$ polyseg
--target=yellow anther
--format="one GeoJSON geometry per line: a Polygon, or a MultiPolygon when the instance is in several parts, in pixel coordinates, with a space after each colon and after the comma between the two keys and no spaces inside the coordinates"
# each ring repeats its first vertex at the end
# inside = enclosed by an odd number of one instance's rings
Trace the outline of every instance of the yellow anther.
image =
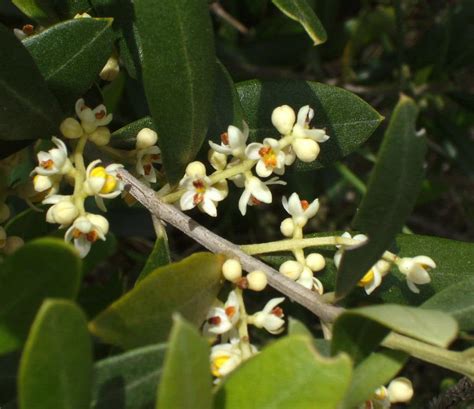
{"type": "Polygon", "coordinates": [[[371,283],[374,279],[374,273],[372,269],[370,269],[359,282],[358,285],[361,286],[365,286],[371,283]]]}
{"type": "Polygon", "coordinates": [[[106,174],[106,180],[100,192],[100,193],[105,194],[111,193],[112,192],[116,189],[117,183],[117,181],[115,177],[109,174],[106,174]]]}
{"type": "Polygon", "coordinates": [[[216,358],[212,361],[211,368],[211,372],[213,376],[217,377],[221,377],[220,370],[225,363],[230,359],[230,356],[220,356],[216,358]]]}
{"type": "Polygon", "coordinates": [[[108,175],[104,167],[100,166],[98,167],[96,167],[91,171],[90,176],[93,177],[102,178],[106,179],[108,175]]]}

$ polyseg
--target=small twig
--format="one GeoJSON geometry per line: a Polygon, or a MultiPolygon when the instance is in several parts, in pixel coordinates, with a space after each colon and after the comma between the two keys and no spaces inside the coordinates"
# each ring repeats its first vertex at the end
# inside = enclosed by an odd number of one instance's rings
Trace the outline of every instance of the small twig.
{"type": "Polygon", "coordinates": [[[292,281],[261,261],[243,252],[239,246],[219,236],[207,229],[173,206],[165,203],[158,199],[154,191],[143,184],[125,170],[120,170],[119,175],[125,183],[130,194],[154,215],[175,227],[214,253],[219,253],[239,259],[243,267],[247,271],[261,270],[267,274],[269,285],[308,309],[325,322],[333,322],[338,315],[343,312],[342,308],[324,303],[319,295],[292,281]]]}
{"type": "Polygon", "coordinates": [[[464,377],[455,385],[447,390],[441,395],[430,402],[430,409],[454,409],[458,407],[462,403],[470,402],[474,400],[474,382],[468,378],[464,377]]]}
{"type": "Polygon", "coordinates": [[[218,16],[224,20],[230,25],[236,29],[241,33],[245,35],[249,34],[249,29],[225,10],[217,0],[209,5],[210,9],[214,14],[218,16]]]}

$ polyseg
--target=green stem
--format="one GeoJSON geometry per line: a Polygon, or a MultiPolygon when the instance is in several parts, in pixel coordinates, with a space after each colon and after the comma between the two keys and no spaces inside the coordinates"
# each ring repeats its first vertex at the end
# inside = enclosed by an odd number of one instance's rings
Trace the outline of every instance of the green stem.
{"type": "Polygon", "coordinates": [[[244,303],[242,290],[240,288],[236,288],[235,290],[239,304],[240,319],[238,325],[238,330],[240,341],[240,346],[242,353],[242,357],[244,361],[252,356],[248,331],[248,318],[244,303]]]}
{"type": "Polygon", "coordinates": [[[88,135],[84,133],[79,139],[74,151],[73,155],[73,159],[75,168],[74,177],[74,192],[73,194],[74,202],[79,211],[80,215],[85,215],[84,201],[86,196],[87,196],[83,190],[83,185],[85,178],[86,172],[86,168],[84,162],[83,154],[86,142],[87,144],[88,135]]]}
{"type": "Polygon", "coordinates": [[[419,359],[468,376],[474,379],[474,347],[462,352],[450,351],[446,349],[428,344],[396,333],[390,333],[381,344],[391,349],[403,351],[419,359]]]}

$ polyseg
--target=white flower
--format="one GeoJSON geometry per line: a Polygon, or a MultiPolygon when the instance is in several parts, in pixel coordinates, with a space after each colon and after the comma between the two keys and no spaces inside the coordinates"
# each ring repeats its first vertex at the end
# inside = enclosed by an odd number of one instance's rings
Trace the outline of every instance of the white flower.
{"type": "Polygon", "coordinates": [[[137,157],[136,170],[138,174],[142,176],[147,182],[152,183],[156,183],[156,171],[153,165],[154,163],[161,164],[162,162],[161,155],[161,151],[158,146],[154,145],[144,149],[137,150],[137,157]]]}
{"type": "Polygon", "coordinates": [[[279,272],[284,275],[288,278],[294,281],[298,280],[304,268],[304,265],[295,260],[287,260],[281,264],[279,268],[279,272]]]}
{"type": "Polygon", "coordinates": [[[248,317],[250,323],[258,328],[262,328],[266,329],[269,333],[274,334],[279,334],[284,331],[284,327],[285,321],[281,318],[284,316],[283,311],[280,307],[276,307],[285,300],[284,296],[279,298],[275,298],[268,301],[264,308],[260,311],[248,317]]]}
{"type": "Polygon", "coordinates": [[[300,200],[298,193],[293,193],[288,200],[285,196],[282,198],[282,202],[283,206],[287,212],[291,215],[296,226],[300,227],[304,227],[309,219],[315,216],[319,208],[319,201],[320,200],[316,199],[310,203],[305,200],[300,200]]]}
{"type": "Polygon", "coordinates": [[[235,292],[231,291],[226,302],[223,307],[212,307],[207,316],[203,331],[206,334],[222,334],[228,332],[236,325],[240,317],[240,311],[237,296],[235,292]]]}
{"type": "Polygon", "coordinates": [[[234,157],[241,158],[244,154],[246,148],[246,144],[249,134],[249,130],[248,126],[244,120],[243,123],[243,131],[236,127],[232,125],[229,126],[227,132],[221,133],[221,144],[219,145],[209,140],[210,147],[215,151],[222,154],[229,155],[233,155],[234,157]]]}
{"type": "Polygon", "coordinates": [[[431,269],[436,267],[435,263],[430,257],[424,256],[418,256],[413,258],[401,258],[397,263],[400,272],[406,276],[407,284],[411,291],[415,293],[419,293],[420,292],[416,285],[416,284],[420,285],[429,283],[432,280],[428,272],[431,269]]]}
{"type": "Polygon", "coordinates": [[[94,132],[98,127],[108,125],[112,120],[112,114],[107,114],[107,110],[104,104],[99,104],[96,108],[92,109],[85,105],[85,101],[82,98],[76,101],[75,107],[76,115],[80,120],[83,128],[86,133],[90,134],[94,132]]]}
{"type": "Polygon", "coordinates": [[[46,191],[49,195],[53,195],[59,191],[59,185],[61,180],[61,176],[59,175],[46,176],[37,174],[33,178],[33,187],[35,191],[41,193],[46,191]]]}
{"type": "Polygon", "coordinates": [[[242,355],[238,339],[232,339],[230,343],[219,344],[212,347],[210,357],[211,372],[214,377],[219,378],[227,375],[239,365],[242,361],[242,355]]]}
{"type": "Polygon", "coordinates": [[[389,399],[391,403],[405,402],[409,402],[412,398],[414,393],[412,382],[407,378],[403,377],[394,378],[387,387],[389,399]]]}
{"type": "Polygon", "coordinates": [[[243,192],[239,200],[239,209],[242,215],[246,214],[248,204],[251,199],[255,199],[259,202],[268,203],[272,203],[272,194],[270,190],[265,183],[256,177],[252,176],[245,179],[245,187],[243,192]]]}
{"type": "Polygon", "coordinates": [[[52,195],[46,199],[41,203],[46,204],[54,204],[48,210],[46,216],[46,221],[49,223],[56,223],[61,225],[61,228],[68,226],[78,217],[79,211],[73,202],[72,197],[70,196],[56,195],[52,195]]]}
{"type": "Polygon", "coordinates": [[[271,138],[264,138],[263,143],[252,143],[245,148],[245,153],[248,158],[254,160],[258,160],[256,167],[256,173],[261,177],[269,177],[273,172],[279,175],[283,175],[285,168],[285,152],[281,150],[278,140],[271,138]]]}
{"type": "Polygon", "coordinates": [[[181,196],[180,203],[181,210],[189,210],[197,206],[202,211],[213,217],[217,217],[217,212],[216,203],[223,200],[226,196],[226,192],[224,187],[220,190],[212,186],[209,178],[203,173],[198,173],[193,176],[187,175],[181,180],[179,184],[181,188],[186,189],[185,193],[181,196]]]}
{"type": "Polygon", "coordinates": [[[37,157],[39,165],[34,169],[32,173],[45,176],[49,176],[57,174],[65,174],[73,167],[68,157],[67,148],[63,141],[56,137],[52,137],[52,142],[58,147],[51,149],[47,152],[42,151],[38,152],[37,157]]]}
{"type": "Polygon", "coordinates": [[[136,149],[139,150],[145,149],[150,147],[156,144],[158,139],[158,135],[157,132],[149,128],[142,128],[138,133],[136,137],[136,149]]]}
{"type": "Polygon", "coordinates": [[[324,289],[323,285],[319,279],[315,277],[313,273],[309,267],[305,265],[299,277],[296,282],[306,288],[316,292],[321,295],[324,293],[324,289]]]}
{"type": "Polygon", "coordinates": [[[299,109],[297,117],[297,121],[292,130],[292,135],[297,139],[309,139],[314,141],[320,143],[326,142],[329,138],[324,129],[318,129],[310,128],[310,123],[314,116],[314,110],[307,105],[299,109]]]}
{"type": "Polygon", "coordinates": [[[74,240],[74,244],[79,253],[79,257],[84,258],[89,253],[92,243],[100,239],[105,241],[109,228],[109,223],[103,216],[91,214],[86,214],[85,216],[81,216],[76,219],[71,227],[66,231],[65,238],[66,241],[70,241],[74,240]]]}
{"type": "Polygon", "coordinates": [[[84,187],[87,194],[91,196],[95,196],[98,207],[102,210],[106,211],[102,198],[109,199],[115,198],[120,195],[123,190],[124,186],[123,182],[117,175],[118,170],[122,169],[124,165],[118,164],[113,164],[106,166],[108,167],[97,166],[102,160],[95,160],[88,165],[86,172],[86,179],[84,183],[84,187]]]}
{"type": "Polygon", "coordinates": [[[286,105],[282,105],[282,106],[275,108],[272,113],[271,119],[272,123],[281,135],[285,136],[291,134],[294,124],[296,120],[296,116],[294,110],[290,106],[286,105]]]}

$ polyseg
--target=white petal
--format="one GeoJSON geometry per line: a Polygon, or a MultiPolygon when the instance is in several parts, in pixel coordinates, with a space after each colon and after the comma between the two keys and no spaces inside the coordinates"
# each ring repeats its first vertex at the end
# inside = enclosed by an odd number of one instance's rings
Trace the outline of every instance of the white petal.
{"type": "Polygon", "coordinates": [[[213,187],[209,188],[208,188],[205,193],[205,197],[216,202],[221,201],[225,198],[225,196],[222,192],[217,189],[213,187]]]}
{"type": "Polygon", "coordinates": [[[276,306],[282,303],[285,299],[284,297],[277,297],[279,298],[274,298],[268,301],[262,311],[265,313],[269,314],[276,306]]]}
{"type": "Polygon", "coordinates": [[[382,280],[381,274],[375,269],[374,268],[372,269],[374,276],[374,277],[372,281],[364,287],[366,293],[369,295],[381,284],[382,280]]]}
{"type": "Polygon", "coordinates": [[[228,146],[219,145],[211,141],[209,141],[209,144],[211,148],[215,151],[226,155],[230,155],[232,153],[232,149],[228,146]]]}
{"type": "Polygon", "coordinates": [[[74,239],[74,245],[78,251],[79,253],[79,257],[82,258],[86,257],[90,250],[91,246],[91,242],[88,241],[85,237],[81,236],[78,238],[74,239]]]}
{"type": "Polygon", "coordinates": [[[239,200],[239,202],[238,206],[240,211],[243,216],[245,216],[249,199],[250,199],[251,195],[250,191],[246,188],[245,188],[239,200]]]}
{"type": "Polygon", "coordinates": [[[240,129],[232,125],[231,124],[228,128],[227,132],[229,141],[229,144],[230,148],[234,149],[240,147],[245,144],[246,140],[246,138],[244,134],[240,131],[240,129]]]}
{"type": "Polygon", "coordinates": [[[288,213],[294,217],[299,217],[305,214],[301,204],[301,201],[298,194],[295,191],[290,197],[288,201],[288,213]]]}
{"type": "Polygon", "coordinates": [[[181,196],[180,200],[180,204],[181,210],[186,211],[184,210],[189,210],[195,207],[194,198],[195,192],[193,191],[188,190],[181,196]]]}
{"type": "Polygon", "coordinates": [[[417,294],[421,292],[420,291],[415,284],[411,281],[407,279],[407,284],[410,290],[415,293],[417,294]]]}
{"type": "Polygon", "coordinates": [[[77,100],[75,104],[75,110],[76,114],[80,119],[81,115],[82,109],[84,107],[85,103],[84,99],[82,98],[81,98],[77,100]]]}
{"type": "Polygon", "coordinates": [[[426,284],[430,282],[431,282],[431,278],[429,274],[425,269],[418,265],[415,265],[413,269],[408,273],[407,278],[411,281],[416,284],[426,284]]]}
{"type": "Polygon", "coordinates": [[[94,196],[95,201],[98,208],[104,212],[107,212],[107,208],[106,207],[104,201],[101,197],[96,195],[97,196],[94,196]]]}
{"type": "Polygon", "coordinates": [[[309,219],[315,216],[319,209],[319,200],[317,199],[315,199],[308,207],[305,211],[304,209],[304,216],[309,219]]]}
{"type": "Polygon", "coordinates": [[[432,268],[436,268],[436,264],[435,264],[434,260],[427,256],[417,256],[413,258],[413,261],[418,264],[432,268]]]}
{"type": "Polygon", "coordinates": [[[255,198],[264,203],[271,203],[272,201],[272,195],[270,189],[262,182],[258,179],[254,178],[252,185],[250,188],[251,189],[251,193],[255,198]]]}
{"type": "Polygon", "coordinates": [[[249,159],[256,160],[260,159],[260,155],[259,152],[260,150],[263,146],[265,146],[260,143],[252,143],[248,145],[245,150],[245,154],[249,159]]]}
{"type": "Polygon", "coordinates": [[[204,197],[203,202],[200,203],[199,208],[203,210],[204,212],[213,217],[217,217],[217,209],[215,203],[211,200],[205,196],[204,197]]]}
{"type": "Polygon", "coordinates": [[[93,169],[97,164],[101,163],[101,161],[102,160],[98,159],[93,161],[87,166],[86,173],[86,174],[88,178],[90,174],[93,169]]]}
{"type": "Polygon", "coordinates": [[[306,105],[299,109],[297,117],[297,124],[303,127],[308,124],[312,119],[314,116],[314,110],[309,107],[309,105],[306,105]]]}
{"type": "Polygon", "coordinates": [[[272,174],[273,170],[272,168],[267,168],[262,160],[257,161],[256,170],[257,175],[264,178],[269,176],[272,174]]]}

